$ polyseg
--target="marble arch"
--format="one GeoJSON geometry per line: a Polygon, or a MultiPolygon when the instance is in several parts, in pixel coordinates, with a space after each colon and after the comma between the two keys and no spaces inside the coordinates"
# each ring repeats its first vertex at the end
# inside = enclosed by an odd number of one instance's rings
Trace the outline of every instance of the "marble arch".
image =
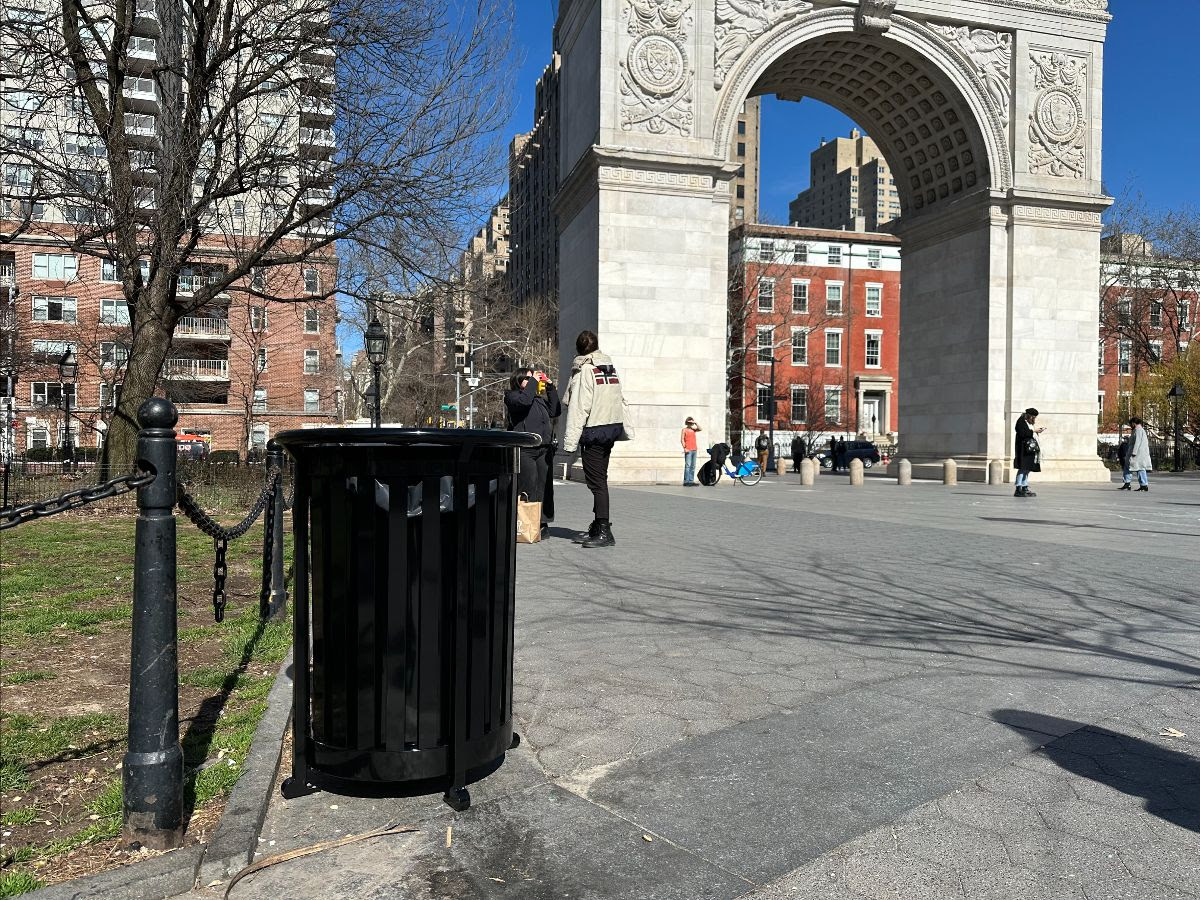
{"type": "Polygon", "coordinates": [[[1012,420],[1026,406],[1037,405],[1047,423],[1045,478],[1080,481],[1108,479],[1096,456],[1096,358],[1100,214],[1107,204],[1100,185],[1102,69],[1108,0],[564,0],[555,30],[562,57],[559,216],[561,335],[565,365],[577,330],[593,326],[622,369],[638,435],[614,456],[614,481],[677,481],[677,431],[686,415],[724,422],[725,304],[731,134],[739,107],[752,93],[827,102],[853,117],[877,140],[897,177],[903,210],[896,229],[905,242],[901,313],[900,433],[905,457],[932,470],[947,456],[959,461],[961,477],[983,479],[989,460],[1012,458],[1012,420]]]}

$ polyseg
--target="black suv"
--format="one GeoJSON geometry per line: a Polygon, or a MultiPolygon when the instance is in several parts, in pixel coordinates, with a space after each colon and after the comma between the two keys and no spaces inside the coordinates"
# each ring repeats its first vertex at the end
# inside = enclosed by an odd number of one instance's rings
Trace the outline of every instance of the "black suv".
{"type": "MultiPolygon", "coordinates": [[[[845,442],[845,462],[847,466],[851,460],[857,458],[862,460],[864,468],[870,468],[881,460],[879,451],[875,444],[869,441],[854,440],[845,442]]],[[[821,467],[825,469],[831,469],[833,462],[828,449],[816,455],[821,467]]]]}

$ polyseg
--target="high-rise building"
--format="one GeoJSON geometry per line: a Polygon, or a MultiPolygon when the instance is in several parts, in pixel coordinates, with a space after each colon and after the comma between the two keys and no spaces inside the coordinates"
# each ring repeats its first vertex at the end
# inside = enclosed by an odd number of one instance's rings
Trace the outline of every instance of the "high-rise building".
{"type": "MultiPolygon", "coordinates": [[[[460,256],[460,285],[445,313],[446,323],[442,327],[446,337],[447,353],[446,362],[452,365],[452,371],[462,372],[469,368],[468,353],[476,308],[481,304],[486,305],[493,290],[500,290],[510,269],[510,246],[511,216],[509,199],[506,195],[491,211],[488,219],[469,242],[467,248],[460,256]]],[[[439,370],[445,368],[445,363],[440,363],[439,370]]]]}
{"type": "Polygon", "coordinates": [[[888,222],[900,215],[900,201],[894,177],[875,142],[854,128],[849,137],[825,141],[810,155],[810,187],[798,195],[789,205],[789,219],[792,224],[802,227],[877,232],[888,222]]]}
{"type": "Polygon", "coordinates": [[[536,84],[533,130],[515,137],[510,146],[509,199],[511,210],[511,261],[508,273],[508,280],[514,303],[543,298],[556,305],[558,250],[557,217],[552,208],[558,189],[559,94],[560,58],[556,52],[536,84]]]}
{"type": "MultiPolygon", "coordinates": [[[[334,291],[338,263],[333,245],[310,254],[308,240],[330,234],[330,224],[316,217],[274,245],[278,253],[297,262],[257,269],[225,286],[200,308],[192,300],[240,265],[241,253],[284,221],[289,204],[308,210],[327,202],[331,189],[325,174],[334,151],[333,52],[314,47],[297,63],[289,83],[256,95],[256,113],[236,137],[256,159],[279,158],[269,177],[252,170],[245,176],[251,186],[207,194],[203,182],[224,176],[227,162],[212,145],[202,148],[192,198],[209,197],[189,257],[195,261],[181,271],[175,286],[176,303],[184,308],[158,377],[158,390],[179,405],[179,430],[204,436],[212,449],[245,451],[263,447],[276,431],[337,421],[341,402],[334,291]]],[[[0,366],[17,374],[12,424],[4,444],[16,452],[60,446],[69,430],[74,447],[98,448],[117,404],[132,343],[131,316],[118,263],[100,226],[111,213],[107,189],[111,167],[85,99],[69,83],[32,72],[29,36],[18,35],[19,22],[54,33],[34,9],[21,10],[20,18],[11,10],[0,45],[9,74],[0,97],[0,139],[4,184],[0,202],[0,229],[8,238],[0,255],[0,280],[8,280],[5,333],[0,366]],[[57,365],[69,348],[79,361],[76,383],[61,383],[57,365]],[[69,423],[61,401],[71,395],[69,423]]],[[[169,41],[186,41],[158,15],[155,0],[137,0],[126,57],[124,129],[143,234],[150,236],[167,186],[159,182],[171,85],[180,90],[179,74],[159,61],[170,57],[169,41]]],[[[142,258],[141,270],[149,275],[151,260],[142,258]]]]}
{"type": "Polygon", "coordinates": [[[730,149],[730,160],[741,165],[731,184],[730,227],[757,222],[759,217],[760,137],[761,127],[761,97],[752,97],[746,100],[738,117],[730,149]]]}

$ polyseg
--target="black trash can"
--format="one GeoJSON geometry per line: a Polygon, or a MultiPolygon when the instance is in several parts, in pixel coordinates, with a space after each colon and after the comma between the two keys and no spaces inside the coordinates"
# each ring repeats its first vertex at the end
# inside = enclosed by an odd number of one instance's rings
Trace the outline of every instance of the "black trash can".
{"type": "Polygon", "coordinates": [[[276,438],[296,460],[293,526],[295,576],[293,774],[283,788],[287,797],[323,788],[348,792],[419,793],[445,789],[447,801],[460,809],[470,802],[464,785],[496,769],[513,742],[512,705],[516,482],[519,448],[538,444],[538,435],[497,431],[352,428],[286,431],[276,438]]]}

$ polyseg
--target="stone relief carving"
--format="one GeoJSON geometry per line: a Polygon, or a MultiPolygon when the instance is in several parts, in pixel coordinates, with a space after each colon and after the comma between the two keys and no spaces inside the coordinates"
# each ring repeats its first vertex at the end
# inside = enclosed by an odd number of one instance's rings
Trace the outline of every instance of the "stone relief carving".
{"type": "Polygon", "coordinates": [[[793,18],[812,9],[814,5],[806,0],[716,0],[715,21],[715,53],[714,84],[718,89],[722,86],[727,74],[748,46],[761,35],[782,22],[793,18]]]}
{"type": "Polygon", "coordinates": [[[623,11],[629,40],[628,49],[621,63],[621,126],[624,131],[641,130],[660,135],[672,129],[683,135],[690,134],[694,117],[692,108],[693,98],[694,71],[689,62],[687,41],[692,22],[692,0],[627,0],[623,11]]]}
{"type": "Polygon", "coordinates": [[[1086,164],[1085,138],[1087,125],[1084,94],[1087,70],[1086,60],[1056,51],[1032,51],[1030,55],[1036,93],[1030,119],[1030,146],[1028,156],[1030,173],[1080,179],[1084,177],[1086,164]]]}
{"type": "Polygon", "coordinates": [[[881,35],[887,32],[891,26],[891,17],[895,10],[897,0],[861,0],[861,5],[857,17],[856,25],[859,30],[867,33],[881,35]]]}
{"type": "Polygon", "coordinates": [[[931,29],[949,43],[964,53],[971,61],[985,86],[988,99],[1002,126],[1007,127],[1010,118],[1012,61],[1013,55],[1013,35],[963,26],[931,25],[931,29]]]}
{"type": "Polygon", "coordinates": [[[1081,11],[1102,13],[1108,11],[1108,0],[1026,0],[1037,4],[1081,11]]]}

